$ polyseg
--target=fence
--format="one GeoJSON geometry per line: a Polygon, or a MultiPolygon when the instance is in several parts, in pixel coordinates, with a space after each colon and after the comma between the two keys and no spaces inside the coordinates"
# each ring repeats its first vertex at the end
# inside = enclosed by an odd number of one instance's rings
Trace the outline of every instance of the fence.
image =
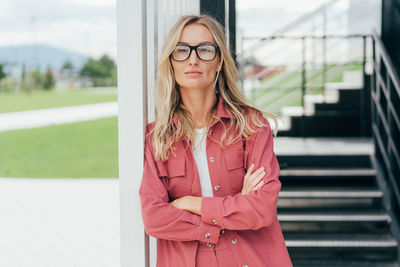
{"type": "Polygon", "coordinates": [[[395,213],[400,218],[400,125],[400,79],[388,54],[379,36],[374,31],[373,38],[373,53],[374,65],[371,90],[372,118],[372,128],[373,138],[375,145],[375,155],[378,163],[379,163],[390,192],[391,205],[395,213]]]}

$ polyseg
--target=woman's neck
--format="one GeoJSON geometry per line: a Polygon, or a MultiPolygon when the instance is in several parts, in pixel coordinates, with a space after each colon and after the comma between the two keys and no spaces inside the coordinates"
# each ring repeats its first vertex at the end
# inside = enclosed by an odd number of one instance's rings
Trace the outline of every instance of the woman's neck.
{"type": "Polygon", "coordinates": [[[206,127],[208,123],[207,118],[208,120],[208,114],[211,110],[215,104],[217,100],[214,90],[203,90],[181,89],[181,94],[183,105],[188,109],[192,116],[195,122],[197,128],[201,128],[206,127]]]}

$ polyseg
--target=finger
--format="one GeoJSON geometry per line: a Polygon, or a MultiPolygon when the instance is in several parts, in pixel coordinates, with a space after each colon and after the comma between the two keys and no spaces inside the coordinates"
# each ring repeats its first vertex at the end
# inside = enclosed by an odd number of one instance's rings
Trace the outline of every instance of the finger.
{"type": "Polygon", "coordinates": [[[252,187],[256,186],[263,177],[264,177],[266,173],[265,171],[261,173],[250,182],[250,184],[252,187]]]}
{"type": "Polygon", "coordinates": [[[249,181],[251,181],[258,177],[263,171],[264,173],[264,167],[262,167],[258,169],[250,176],[249,177],[249,181]]]}
{"type": "Polygon", "coordinates": [[[261,181],[258,185],[253,188],[252,190],[256,190],[260,188],[264,185],[264,181],[261,181]]]}
{"type": "Polygon", "coordinates": [[[249,167],[245,176],[245,178],[248,178],[251,174],[252,171],[254,167],[254,164],[250,164],[252,165],[249,167]]]}

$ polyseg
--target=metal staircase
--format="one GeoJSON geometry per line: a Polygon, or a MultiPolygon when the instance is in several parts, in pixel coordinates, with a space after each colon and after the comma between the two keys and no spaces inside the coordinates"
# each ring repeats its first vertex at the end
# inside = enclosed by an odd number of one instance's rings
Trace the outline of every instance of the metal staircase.
{"type": "MultiPolygon", "coordinates": [[[[280,179],[283,184],[278,203],[278,216],[289,252],[294,266],[400,266],[398,259],[398,242],[391,233],[391,226],[392,218],[389,212],[385,210],[383,203],[384,194],[377,183],[376,172],[371,164],[370,154],[324,154],[324,155],[304,153],[295,155],[286,155],[278,154],[281,170],[280,179]]],[[[329,152],[329,139],[325,143],[329,152]]]]}
{"type": "MultiPolygon", "coordinates": [[[[400,85],[400,80],[388,54],[377,33],[346,35],[327,26],[332,18],[345,14],[334,9],[345,1],[328,1],[326,5],[275,32],[272,36],[257,38],[243,38],[240,69],[244,94],[258,106],[279,116],[280,122],[276,150],[281,169],[280,178],[282,185],[278,203],[278,216],[288,250],[294,266],[384,266],[400,267],[400,85]],[[301,25],[312,24],[318,16],[322,17],[322,28],[303,31],[301,25]],[[359,71],[360,82],[355,86],[346,80],[346,73],[359,71]],[[247,49],[243,43],[248,43],[247,49]]],[[[368,16],[360,5],[359,16],[368,16]]]]}
{"type": "Polygon", "coordinates": [[[370,117],[371,112],[370,101],[366,101],[370,98],[369,89],[370,76],[366,75],[365,89],[362,84],[354,86],[354,83],[327,83],[324,95],[306,95],[305,100],[304,107],[282,107],[281,119],[285,127],[279,133],[280,136],[301,136],[305,137],[318,136],[320,137],[325,136],[347,137],[354,136],[371,136],[371,122],[370,117]]]}

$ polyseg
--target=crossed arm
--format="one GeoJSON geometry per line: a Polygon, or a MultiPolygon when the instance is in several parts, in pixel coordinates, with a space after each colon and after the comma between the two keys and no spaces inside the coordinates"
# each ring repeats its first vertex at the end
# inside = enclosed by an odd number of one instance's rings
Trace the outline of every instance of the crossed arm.
{"type": "MultiPolygon", "coordinates": [[[[243,187],[240,194],[246,195],[253,190],[259,189],[264,183],[262,180],[266,173],[264,167],[260,167],[260,168],[253,172],[254,167],[253,163],[248,170],[244,178],[243,187]]],[[[185,196],[174,200],[174,201],[170,204],[177,208],[183,210],[199,215],[201,215],[201,209],[202,197],[190,196],[185,196]]]]}

